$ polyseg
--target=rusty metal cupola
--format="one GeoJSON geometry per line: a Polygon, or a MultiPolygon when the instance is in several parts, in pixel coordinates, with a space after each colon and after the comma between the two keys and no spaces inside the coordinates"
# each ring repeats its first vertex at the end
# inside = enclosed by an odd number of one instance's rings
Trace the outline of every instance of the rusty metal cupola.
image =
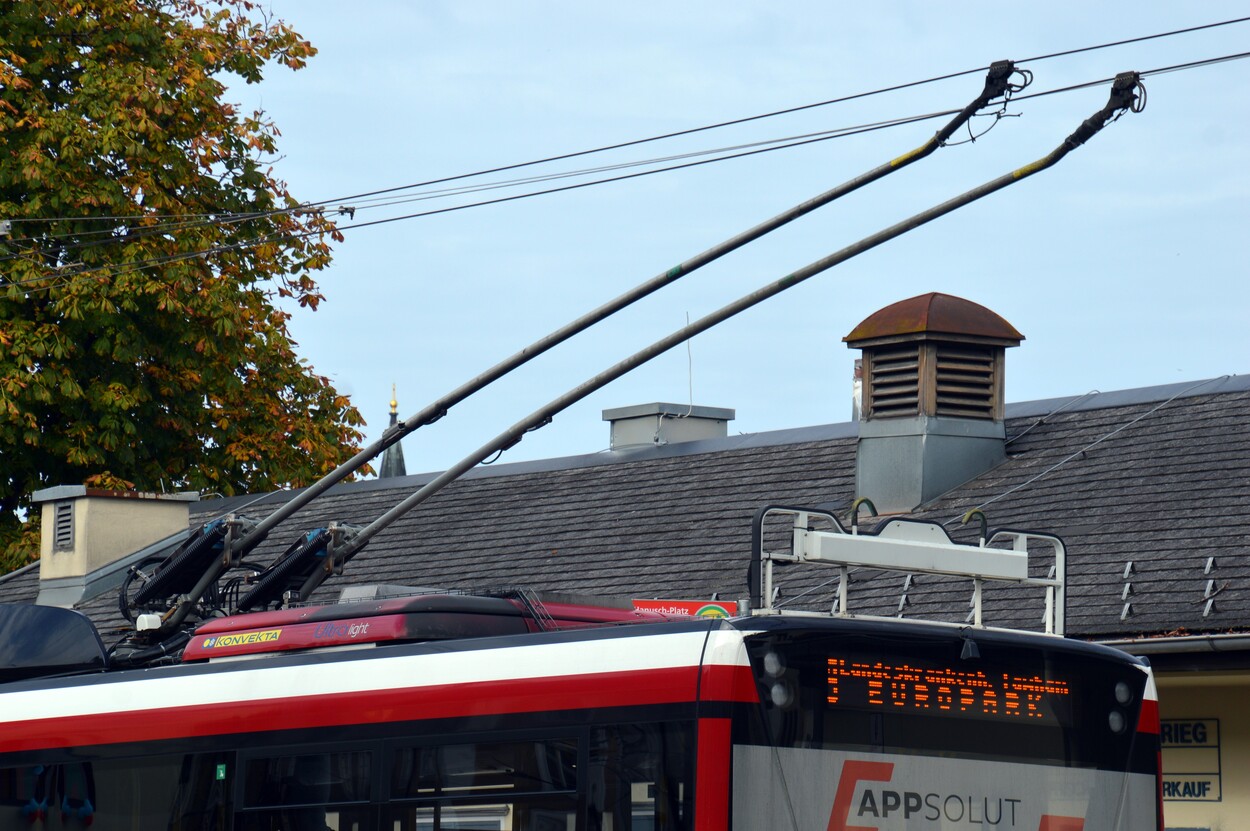
{"type": "Polygon", "coordinates": [[[958,297],[934,292],[897,302],[869,316],[843,339],[850,348],[862,349],[862,396],[856,479],[857,495],[869,497],[882,512],[910,511],[1005,460],[1004,391],[1004,349],[1018,345],[1025,337],[1000,316],[982,306],[958,297]]]}

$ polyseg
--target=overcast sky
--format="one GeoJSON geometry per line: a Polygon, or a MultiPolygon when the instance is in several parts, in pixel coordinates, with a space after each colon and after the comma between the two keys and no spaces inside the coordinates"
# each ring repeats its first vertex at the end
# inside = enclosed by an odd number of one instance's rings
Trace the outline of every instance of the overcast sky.
{"type": "MultiPolygon", "coordinates": [[[[303,72],[272,67],[263,85],[231,89],[232,100],[263,107],[283,131],[276,170],[299,199],[357,206],[354,224],[520,192],[505,190],[374,207],[347,197],[833,99],[984,66],[1246,16],[1245,2],[1093,4],[746,2],[366,2],[350,7],[326,0],[276,0],[272,8],[321,50],[303,72]]],[[[602,409],[662,400],[736,409],[730,431],[747,433],[849,420],[853,352],[840,340],[866,316],[890,303],[933,290],[963,296],[999,313],[1028,338],[1007,356],[1007,400],[1018,401],[1187,381],[1250,370],[1248,257],[1250,60],[1146,77],[1147,107],[1114,123],[1059,165],[852,260],[718,327],[587,398],[503,456],[506,461],[598,452],[609,443],[602,409]]],[[[402,419],[565,322],[748,227],[922,144],[943,123],[927,122],[568,192],[350,230],[320,280],[328,301],[316,313],[297,311],[291,325],[302,354],[362,409],[371,441],[385,428],[393,383],[402,419]]],[[[737,297],[908,216],[1045,155],[1108,100],[1105,86],[1015,102],[994,129],[973,143],[952,146],[703,269],[529,365],[403,442],[409,473],[444,469],[541,405],[640,348],[737,297]]],[[[981,91],[983,71],[911,89],[462,183],[475,184],[693,152],[959,108],[981,91]]],[[[1036,76],[1028,93],[1248,51],[1250,22],[1024,65],[1036,76]]],[[[394,193],[393,199],[430,195],[427,189],[394,193]]]]}

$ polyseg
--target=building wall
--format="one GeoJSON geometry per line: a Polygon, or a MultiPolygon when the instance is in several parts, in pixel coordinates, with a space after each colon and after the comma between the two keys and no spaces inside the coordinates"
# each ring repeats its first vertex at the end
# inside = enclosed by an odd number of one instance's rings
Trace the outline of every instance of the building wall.
{"type": "Polygon", "coordinates": [[[1250,814],[1250,699],[1250,672],[1161,674],[1158,678],[1161,718],[1163,722],[1164,813],[1167,829],[1200,829],[1212,831],[1243,831],[1250,814]]]}
{"type": "Polygon", "coordinates": [[[98,491],[89,492],[82,488],[60,488],[35,493],[36,502],[41,502],[41,520],[40,577],[45,580],[69,577],[81,577],[112,563],[118,558],[188,527],[189,499],[178,496],[98,491]],[[56,512],[59,506],[69,506],[73,532],[66,537],[67,545],[59,548],[55,543],[56,512]],[[58,489],[71,492],[66,498],[53,498],[58,489]],[[40,499],[43,494],[54,495],[40,499]]]}

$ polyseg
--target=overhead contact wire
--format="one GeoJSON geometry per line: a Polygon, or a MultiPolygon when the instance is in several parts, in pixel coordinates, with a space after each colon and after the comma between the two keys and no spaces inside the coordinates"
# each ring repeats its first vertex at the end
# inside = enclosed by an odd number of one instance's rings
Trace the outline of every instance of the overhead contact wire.
{"type": "MultiPolygon", "coordinates": [[[[646,171],[471,203],[336,227],[340,232],[441,214],[620,181],[800,146],[949,115],[953,110],[896,120],[846,133],[795,142],[712,159],[707,159],[646,171]]],[[[295,234],[280,234],[207,249],[145,260],[118,266],[105,266],[45,275],[0,285],[21,285],[48,280],[76,281],[81,278],[120,276],[152,265],[162,265],[241,250],[270,243],[294,240],[322,234],[329,231],[308,231],[295,234]]],[[[1141,77],[1187,70],[1250,57],[1250,51],[1215,57],[1139,72],[1141,77]]],[[[1014,97],[1016,102],[1098,86],[1112,79],[1101,79],[1014,97]]]]}
{"type": "MultiPolygon", "coordinates": [[[[611,144],[591,149],[555,155],[535,160],[484,169],[478,171],[307,203],[299,208],[240,215],[246,218],[286,213],[295,210],[304,210],[391,193],[559,161],[756,121],[934,83],[984,71],[989,67],[983,66],[817,102],[628,141],[611,144]]],[[[1051,53],[1018,60],[1017,64],[1031,63],[1234,25],[1250,21],[1250,16],[1222,21],[1051,53]]],[[[143,219],[151,215],[115,215],[96,217],[15,218],[14,222],[69,220],[115,221],[143,219]]],[[[187,217],[212,217],[220,214],[192,214],[187,217]]]]}

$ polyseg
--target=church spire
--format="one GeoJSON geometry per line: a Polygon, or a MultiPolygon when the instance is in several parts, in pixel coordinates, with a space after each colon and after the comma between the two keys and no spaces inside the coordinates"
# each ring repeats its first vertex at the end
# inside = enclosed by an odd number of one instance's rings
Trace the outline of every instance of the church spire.
{"type": "MultiPolygon", "coordinates": [[[[389,478],[407,476],[401,442],[396,442],[384,451],[381,462],[379,478],[389,478]]],[[[393,383],[392,388],[392,398],[390,402],[390,427],[394,427],[398,422],[398,413],[395,386],[393,383]]]]}

